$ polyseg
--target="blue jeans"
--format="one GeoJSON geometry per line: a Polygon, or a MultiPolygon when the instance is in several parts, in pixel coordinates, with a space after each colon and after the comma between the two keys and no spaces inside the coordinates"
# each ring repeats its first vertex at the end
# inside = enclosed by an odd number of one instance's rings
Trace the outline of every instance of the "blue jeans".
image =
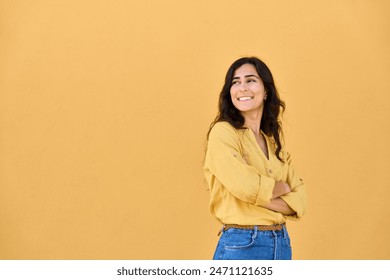
{"type": "Polygon", "coordinates": [[[256,228],[252,230],[250,229],[244,229],[230,228],[223,232],[218,243],[213,259],[216,260],[292,260],[292,252],[289,235],[285,226],[283,226],[283,229],[278,231],[261,231],[256,228]]]}

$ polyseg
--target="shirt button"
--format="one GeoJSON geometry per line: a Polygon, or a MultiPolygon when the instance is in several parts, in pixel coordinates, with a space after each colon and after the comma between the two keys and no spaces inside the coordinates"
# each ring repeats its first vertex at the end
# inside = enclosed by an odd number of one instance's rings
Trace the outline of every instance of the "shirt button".
{"type": "Polygon", "coordinates": [[[273,170],[272,172],[272,169],[269,169],[269,173],[272,174],[273,170]]]}

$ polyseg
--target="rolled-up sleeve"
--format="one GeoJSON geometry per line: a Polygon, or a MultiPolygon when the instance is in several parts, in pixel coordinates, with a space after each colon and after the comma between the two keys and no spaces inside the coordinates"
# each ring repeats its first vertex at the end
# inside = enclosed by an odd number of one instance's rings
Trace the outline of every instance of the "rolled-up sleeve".
{"type": "Polygon", "coordinates": [[[235,129],[226,123],[217,123],[210,132],[208,142],[206,155],[204,169],[213,175],[232,195],[241,200],[251,204],[260,206],[268,204],[272,198],[272,194],[275,184],[275,180],[259,173],[257,169],[247,164],[242,154],[240,147],[240,141],[235,129]]]}
{"type": "Polygon", "coordinates": [[[307,197],[306,188],[303,180],[299,178],[294,169],[291,162],[292,162],[290,154],[287,153],[287,158],[286,162],[288,170],[287,171],[287,177],[286,181],[291,188],[291,192],[280,197],[290,206],[290,208],[294,210],[295,214],[293,215],[286,215],[285,218],[292,220],[298,220],[305,214],[307,205],[307,197]]]}

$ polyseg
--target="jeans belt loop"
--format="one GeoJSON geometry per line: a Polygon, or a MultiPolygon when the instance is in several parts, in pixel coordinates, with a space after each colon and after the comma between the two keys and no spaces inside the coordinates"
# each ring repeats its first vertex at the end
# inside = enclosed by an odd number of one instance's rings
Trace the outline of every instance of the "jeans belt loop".
{"type": "Polygon", "coordinates": [[[252,238],[255,239],[257,237],[258,231],[258,226],[255,225],[254,228],[254,233],[252,238]]]}

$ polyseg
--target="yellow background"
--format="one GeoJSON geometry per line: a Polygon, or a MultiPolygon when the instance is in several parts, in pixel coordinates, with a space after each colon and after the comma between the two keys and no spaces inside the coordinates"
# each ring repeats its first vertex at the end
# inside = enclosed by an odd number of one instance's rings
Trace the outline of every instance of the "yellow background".
{"type": "Polygon", "coordinates": [[[309,209],[302,221],[289,223],[295,259],[390,259],[389,220],[390,94],[390,2],[377,0],[288,1],[234,0],[205,1],[157,0],[32,1],[0,0],[0,259],[211,259],[216,243],[219,226],[208,213],[208,193],[202,170],[205,135],[216,113],[218,96],[226,70],[235,59],[248,55],[259,56],[268,64],[273,73],[282,98],[286,101],[285,126],[286,140],[298,171],[308,186],[309,209]]]}

